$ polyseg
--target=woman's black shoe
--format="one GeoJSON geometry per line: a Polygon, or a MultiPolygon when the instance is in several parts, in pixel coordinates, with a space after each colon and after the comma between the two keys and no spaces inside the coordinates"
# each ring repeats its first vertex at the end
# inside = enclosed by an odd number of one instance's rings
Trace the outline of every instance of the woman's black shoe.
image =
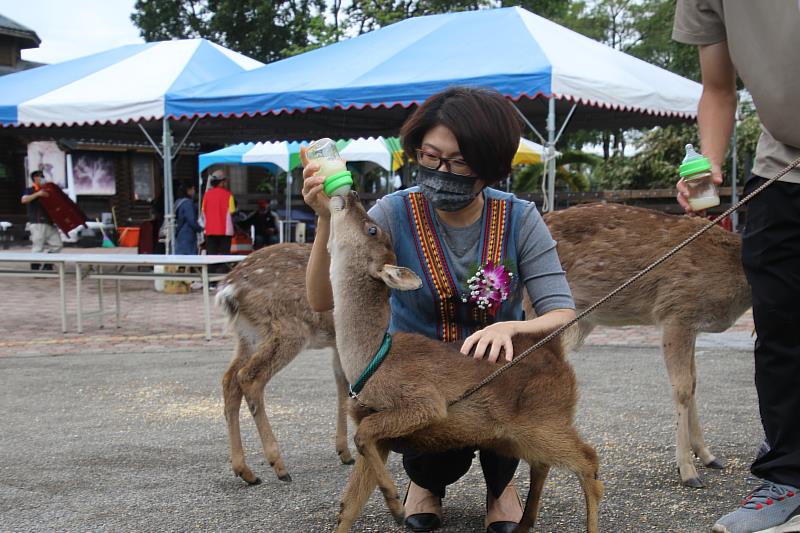
{"type": "Polygon", "coordinates": [[[429,532],[440,528],[442,524],[439,516],[433,513],[419,513],[417,514],[410,515],[405,518],[405,526],[412,531],[417,532],[429,532]]]}
{"type": "MultiPolygon", "coordinates": [[[[405,527],[412,531],[417,533],[433,531],[440,528],[442,524],[440,516],[435,513],[417,513],[406,516],[404,523],[405,527]]],[[[405,506],[411,486],[410,480],[406,488],[406,493],[402,504],[405,506]]]]}
{"type": "MultiPolygon", "coordinates": [[[[518,525],[518,522],[508,521],[495,521],[486,525],[486,533],[512,533],[518,525]]],[[[515,487],[514,492],[520,506],[524,511],[524,506],[515,487]]],[[[487,488],[486,503],[487,512],[488,514],[489,502],[489,492],[487,488]]]]}
{"type": "Polygon", "coordinates": [[[486,530],[486,533],[512,533],[515,529],[517,527],[518,523],[510,521],[500,521],[489,524],[486,530]]]}

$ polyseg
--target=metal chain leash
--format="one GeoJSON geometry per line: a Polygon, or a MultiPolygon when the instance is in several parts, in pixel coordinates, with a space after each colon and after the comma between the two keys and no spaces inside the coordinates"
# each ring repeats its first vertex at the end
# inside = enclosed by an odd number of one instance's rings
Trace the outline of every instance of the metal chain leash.
{"type": "Polygon", "coordinates": [[[532,353],[560,335],[565,331],[609,300],[644,276],[671,257],[727,216],[735,211],[800,164],[799,157],[773,177],[761,185],[734,205],[729,208],[706,225],[661,257],[598,301],[580,313],[571,321],[555,330],[532,346],[467,390],[454,400],[447,404],[451,406],[467,398],[492,381],[532,353]]]}

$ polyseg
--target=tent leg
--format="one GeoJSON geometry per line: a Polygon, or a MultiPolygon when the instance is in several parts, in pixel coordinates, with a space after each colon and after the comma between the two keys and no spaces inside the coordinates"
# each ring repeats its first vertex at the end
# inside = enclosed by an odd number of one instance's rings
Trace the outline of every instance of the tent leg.
{"type": "Polygon", "coordinates": [[[164,183],[164,216],[167,233],[165,247],[165,251],[168,256],[174,254],[174,242],[175,234],[173,205],[174,206],[173,194],[172,171],[172,136],[168,118],[163,118],[163,161],[164,183]]]}
{"type": "MultiPolygon", "coordinates": [[[[738,183],[738,160],[737,137],[736,129],[740,122],[740,109],[739,105],[738,92],[737,93],[737,105],[731,143],[731,190],[731,205],[735,205],[739,201],[737,189],[738,183]]],[[[738,211],[734,211],[731,215],[731,219],[733,231],[736,232],[738,227],[738,211]]]]}
{"type": "Polygon", "coordinates": [[[555,189],[555,159],[554,155],[555,133],[555,98],[551,97],[548,101],[547,134],[547,141],[545,145],[546,149],[547,181],[547,200],[544,207],[546,211],[555,211],[554,201],[555,189]]]}

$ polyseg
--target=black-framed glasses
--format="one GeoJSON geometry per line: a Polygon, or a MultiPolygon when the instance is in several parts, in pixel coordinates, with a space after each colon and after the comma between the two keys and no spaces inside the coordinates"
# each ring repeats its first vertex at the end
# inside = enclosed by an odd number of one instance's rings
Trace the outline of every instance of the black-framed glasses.
{"type": "Polygon", "coordinates": [[[435,155],[418,148],[415,150],[418,163],[426,168],[434,170],[438,170],[442,163],[444,163],[446,170],[451,173],[462,176],[473,176],[472,170],[464,160],[456,158],[447,158],[435,155]]]}

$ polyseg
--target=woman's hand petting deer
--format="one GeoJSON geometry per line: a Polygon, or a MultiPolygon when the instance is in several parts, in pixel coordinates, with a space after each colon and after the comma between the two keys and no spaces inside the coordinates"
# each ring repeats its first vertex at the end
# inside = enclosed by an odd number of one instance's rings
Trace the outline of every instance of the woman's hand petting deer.
{"type": "Polygon", "coordinates": [[[315,312],[333,309],[337,344],[346,376],[356,397],[350,411],[359,424],[355,439],[359,454],[343,500],[338,531],[346,531],[377,483],[397,519],[404,515],[392,498],[397,493],[382,463],[390,448],[402,453],[404,468],[410,479],[404,501],[405,526],[414,531],[431,531],[442,525],[442,503],[447,487],[467,473],[477,450],[487,486],[485,528],[489,532],[527,531],[534,522],[541,485],[551,465],[565,467],[577,473],[587,496],[588,531],[597,531],[596,505],[602,491],[594,451],[580,440],[572,424],[576,398],[574,376],[558,345],[552,343],[529,358],[536,372],[523,364],[505,373],[504,392],[488,385],[478,394],[488,406],[507,405],[507,400],[487,400],[483,395],[514,396],[514,403],[490,413],[482,403],[469,415],[460,412],[473,408],[470,400],[448,406],[461,392],[513,357],[537,339],[575,318],[574,305],[554,242],[534,205],[491,187],[507,177],[522,134],[516,112],[497,92],[471,88],[451,88],[429,98],[410,116],[401,130],[404,152],[417,163],[416,186],[387,195],[365,213],[355,195],[327,198],[319,165],[310,162],[302,149],[304,201],[320,216],[306,275],[308,300],[315,312]],[[524,513],[512,479],[520,458],[531,464],[532,488],[524,513]],[[525,321],[521,305],[526,290],[538,317],[525,321]],[[419,385],[420,395],[392,390],[391,372],[405,389],[419,385]],[[540,409],[547,396],[557,397],[557,406],[540,409]],[[403,404],[411,395],[415,401],[411,415],[403,404]],[[433,377],[418,367],[436,364],[433,377]],[[553,370],[540,368],[543,360],[552,358],[553,370]],[[535,390],[531,382],[551,376],[535,390]],[[444,343],[460,343],[460,353],[444,343]],[[478,435],[492,433],[484,443],[478,435]]]}

